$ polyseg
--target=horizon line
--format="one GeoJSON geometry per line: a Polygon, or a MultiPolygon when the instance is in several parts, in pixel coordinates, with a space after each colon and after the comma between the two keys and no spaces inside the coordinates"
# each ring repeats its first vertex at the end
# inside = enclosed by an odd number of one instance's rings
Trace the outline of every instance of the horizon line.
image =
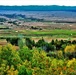
{"type": "Polygon", "coordinates": [[[70,7],[76,7],[76,6],[64,5],[0,5],[1,6],[59,6],[70,7]]]}

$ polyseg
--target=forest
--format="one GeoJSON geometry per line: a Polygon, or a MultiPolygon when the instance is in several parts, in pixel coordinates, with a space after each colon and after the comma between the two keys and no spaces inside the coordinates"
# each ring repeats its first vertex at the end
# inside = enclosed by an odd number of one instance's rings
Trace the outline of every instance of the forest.
{"type": "Polygon", "coordinates": [[[53,40],[50,42],[49,43],[45,41],[43,37],[41,38],[43,39],[41,39],[36,42],[35,41],[30,39],[31,38],[24,38],[26,39],[20,38],[9,38],[5,39],[9,42],[6,45],[2,46],[0,46],[0,62],[1,60],[0,65],[0,75],[76,75],[76,40],[71,41],[69,40],[53,40]],[[19,48],[15,47],[18,46],[19,48]]]}

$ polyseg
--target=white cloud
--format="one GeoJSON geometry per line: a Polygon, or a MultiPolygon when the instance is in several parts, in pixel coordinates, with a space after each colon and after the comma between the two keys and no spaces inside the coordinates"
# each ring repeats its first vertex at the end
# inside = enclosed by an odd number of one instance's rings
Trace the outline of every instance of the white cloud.
{"type": "Polygon", "coordinates": [[[0,5],[64,5],[71,6],[69,5],[73,6],[76,6],[76,0],[0,0],[0,5]]]}

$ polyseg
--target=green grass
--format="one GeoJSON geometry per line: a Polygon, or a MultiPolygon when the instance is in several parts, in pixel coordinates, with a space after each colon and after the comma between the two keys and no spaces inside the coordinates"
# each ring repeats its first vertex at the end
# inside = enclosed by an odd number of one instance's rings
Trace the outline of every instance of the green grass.
{"type": "Polygon", "coordinates": [[[61,37],[59,38],[65,37],[63,38],[68,37],[76,37],[76,30],[66,30],[60,29],[57,29],[53,30],[20,30],[17,32],[13,30],[8,30],[2,31],[4,32],[0,34],[0,36],[19,36],[17,35],[22,34],[24,36],[47,36],[50,37],[48,36],[55,37],[59,37],[57,38],[61,37]]]}
{"type": "Polygon", "coordinates": [[[6,28],[6,26],[4,25],[0,25],[0,28],[6,28]]]}
{"type": "Polygon", "coordinates": [[[56,29],[54,30],[27,30],[23,31],[25,34],[30,35],[28,34],[33,35],[66,35],[71,36],[76,35],[76,31],[74,30],[60,30],[56,29]]]}

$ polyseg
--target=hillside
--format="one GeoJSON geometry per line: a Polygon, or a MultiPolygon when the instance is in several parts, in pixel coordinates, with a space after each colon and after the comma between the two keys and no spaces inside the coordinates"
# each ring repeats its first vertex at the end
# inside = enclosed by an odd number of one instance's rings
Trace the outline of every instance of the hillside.
{"type": "Polygon", "coordinates": [[[6,10],[10,11],[8,10],[17,11],[76,11],[76,6],[59,6],[55,5],[49,6],[35,6],[31,5],[33,6],[29,5],[31,6],[0,6],[0,11],[2,10],[6,10]]]}

